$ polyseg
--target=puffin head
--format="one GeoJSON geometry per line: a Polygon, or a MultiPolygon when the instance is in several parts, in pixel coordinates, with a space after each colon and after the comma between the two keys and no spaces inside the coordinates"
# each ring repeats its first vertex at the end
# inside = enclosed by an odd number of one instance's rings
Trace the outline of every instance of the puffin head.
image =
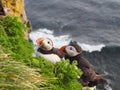
{"type": "Polygon", "coordinates": [[[80,54],[82,54],[82,50],[81,47],[76,43],[78,42],[73,41],[75,42],[71,41],[68,45],[65,45],[61,47],[60,46],[60,50],[59,48],[60,52],[67,56],[74,57],[80,54]]]}
{"type": "Polygon", "coordinates": [[[43,48],[42,49],[47,51],[52,50],[53,46],[53,43],[51,39],[47,38],[39,37],[36,41],[37,45],[38,45],[41,47],[39,48],[43,48]]]}

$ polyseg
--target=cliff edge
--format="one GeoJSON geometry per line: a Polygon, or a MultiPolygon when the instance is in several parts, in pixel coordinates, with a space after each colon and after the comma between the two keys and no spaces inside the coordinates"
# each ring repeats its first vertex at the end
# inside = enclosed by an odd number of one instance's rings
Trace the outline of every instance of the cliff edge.
{"type": "Polygon", "coordinates": [[[31,32],[32,28],[30,21],[27,19],[26,13],[24,7],[24,0],[0,0],[0,17],[13,16],[18,17],[20,21],[24,23],[28,28],[27,32],[25,32],[25,36],[28,40],[29,34],[31,32]]]}

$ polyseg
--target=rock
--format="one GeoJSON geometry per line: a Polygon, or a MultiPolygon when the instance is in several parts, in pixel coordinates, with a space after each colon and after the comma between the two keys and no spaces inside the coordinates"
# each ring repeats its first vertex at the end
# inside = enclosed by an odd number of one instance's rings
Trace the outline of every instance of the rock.
{"type": "Polygon", "coordinates": [[[26,14],[24,6],[24,0],[0,0],[0,17],[11,16],[17,16],[19,19],[21,21],[27,26],[29,30],[28,29],[25,33],[25,38],[27,38],[28,40],[29,36],[30,31],[31,33],[32,27],[30,21],[28,20],[26,14]]]}

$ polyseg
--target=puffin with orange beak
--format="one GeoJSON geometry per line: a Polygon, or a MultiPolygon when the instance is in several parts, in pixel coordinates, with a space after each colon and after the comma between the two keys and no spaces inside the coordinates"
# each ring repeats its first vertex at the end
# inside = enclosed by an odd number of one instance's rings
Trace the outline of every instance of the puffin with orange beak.
{"type": "Polygon", "coordinates": [[[85,87],[87,86],[89,87],[93,87],[99,84],[104,82],[105,83],[107,82],[102,78],[106,75],[102,74],[100,74],[96,73],[96,72],[93,66],[89,61],[84,58],[83,59],[82,52],[82,48],[77,44],[78,43],[74,41],[74,42],[71,41],[68,45],[63,46],[58,50],[62,51],[60,52],[65,54],[64,55],[65,59],[69,59],[71,64],[74,60],[76,60],[78,64],[77,63],[77,67],[81,69],[83,71],[83,75],[79,78],[79,82],[85,87]]]}
{"type": "Polygon", "coordinates": [[[59,49],[53,47],[53,43],[51,39],[47,38],[39,37],[36,41],[36,42],[38,46],[37,51],[36,49],[37,53],[36,51],[36,56],[41,56],[45,58],[47,60],[52,62],[53,63],[57,63],[55,62],[61,61],[61,60],[63,57],[62,53],[59,51],[59,49]]]}

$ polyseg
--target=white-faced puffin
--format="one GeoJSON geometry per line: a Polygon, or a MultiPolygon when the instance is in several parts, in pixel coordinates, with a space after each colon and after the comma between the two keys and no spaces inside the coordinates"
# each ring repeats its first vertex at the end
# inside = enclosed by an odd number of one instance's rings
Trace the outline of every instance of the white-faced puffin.
{"type": "Polygon", "coordinates": [[[65,59],[69,59],[71,64],[72,62],[72,61],[76,60],[78,64],[77,67],[81,69],[83,71],[83,75],[81,76],[79,80],[81,84],[85,87],[87,86],[89,87],[93,87],[100,83],[102,83],[106,81],[102,78],[106,75],[102,74],[100,74],[96,73],[95,69],[94,69],[92,64],[87,60],[84,58],[83,59],[82,52],[82,48],[76,43],[78,42],[71,42],[67,45],[62,46],[59,50],[63,53],[64,53],[64,55],[65,59]]]}
{"type": "Polygon", "coordinates": [[[55,62],[61,61],[61,60],[63,57],[62,53],[59,51],[59,49],[53,47],[53,43],[51,39],[47,38],[39,37],[36,41],[36,42],[38,46],[36,50],[36,56],[41,56],[45,58],[47,60],[52,62],[53,63],[57,63],[55,62]]]}

